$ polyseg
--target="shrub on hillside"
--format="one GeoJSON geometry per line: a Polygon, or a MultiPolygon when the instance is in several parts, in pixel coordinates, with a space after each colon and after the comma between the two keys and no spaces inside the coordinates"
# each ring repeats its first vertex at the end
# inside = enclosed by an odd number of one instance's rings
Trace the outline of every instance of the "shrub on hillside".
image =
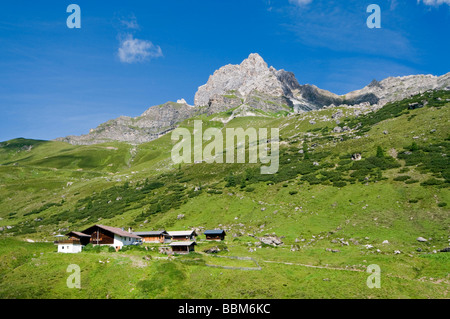
{"type": "Polygon", "coordinates": [[[347,185],[346,182],[342,181],[337,181],[333,183],[333,186],[336,187],[341,188],[346,186],[347,185]]]}
{"type": "Polygon", "coordinates": [[[394,181],[405,181],[411,179],[411,177],[406,175],[402,175],[404,176],[398,176],[394,178],[394,181]]]}
{"type": "Polygon", "coordinates": [[[107,252],[109,253],[117,251],[112,247],[110,246],[103,246],[88,244],[83,248],[83,252],[94,253],[107,252]]]}
{"type": "Polygon", "coordinates": [[[422,186],[433,186],[440,185],[444,183],[442,180],[438,180],[434,178],[431,178],[425,181],[420,184],[422,186]]]}

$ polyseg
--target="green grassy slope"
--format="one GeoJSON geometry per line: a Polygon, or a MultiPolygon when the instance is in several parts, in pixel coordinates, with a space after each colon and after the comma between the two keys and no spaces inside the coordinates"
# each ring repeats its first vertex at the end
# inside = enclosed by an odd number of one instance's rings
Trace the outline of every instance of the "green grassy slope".
{"type": "MultiPolygon", "coordinates": [[[[149,143],[136,146],[120,143],[112,143],[89,146],[74,146],[63,143],[18,139],[0,144],[0,263],[0,297],[10,297],[127,298],[185,298],[183,287],[195,285],[197,289],[187,297],[210,298],[305,298],[309,297],[368,298],[444,298],[448,295],[450,261],[447,254],[438,252],[449,245],[450,164],[449,91],[426,92],[401,102],[388,104],[377,112],[355,117],[353,109],[342,109],[344,116],[338,125],[331,117],[339,109],[327,109],[286,117],[273,116],[238,118],[224,124],[204,115],[184,121],[181,126],[193,130],[194,119],[203,119],[203,128],[262,128],[279,127],[281,136],[280,169],[276,175],[259,175],[260,164],[172,164],[170,152],[174,144],[169,134],[149,143]],[[86,228],[95,222],[120,227],[132,227],[136,231],[164,229],[177,230],[196,228],[225,228],[228,234],[224,256],[253,257],[263,269],[250,272],[209,267],[204,264],[248,266],[246,261],[214,260],[202,254],[168,260],[155,259],[162,256],[151,250],[95,254],[86,252],[75,256],[59,256],[51,243],[27,244],[22,240],[51,241],[54,234],[86,228]],[[81,291],[69,290],[64,286],[69,259],[81,265],[87,279],[81,291]],[[369,290],[366,285],[366,266],[377,263],[384,273],[382,289],[369,290]],[[277,234],[285,244],[277,248],[258,243],[265,234],[277,234]],[[118,284],[106,289],[102,282],[114,280],[118,284]],[[362,154],[362,161],[351,161],[354,153],[362,154]],[[107,265],[98,264],[98,258],[112,259],[107,265]],[[40,280],[31,281],[22,276],[26,272],[40,280]],[[218,281],[224,287],[219,294],[214,288],[218,281]],[[338,134],[332,131],[337,125],[346,129],[338,134]],[[416,240],[419,236],[429,239],[424,244],[416,240]],[[183,278],[180,284],[174,285],[175,278],[183,278]],[[122,278],[118,275],[126,269],[128,274],[122,278]],[[150,253],[154,259],[142,259],[150,253]],[[53,278],[51,283],[45,284],[47,278],[53,278]]],[[[196,250],[201,251],[208,246],[203,243],[196,250]]]]}

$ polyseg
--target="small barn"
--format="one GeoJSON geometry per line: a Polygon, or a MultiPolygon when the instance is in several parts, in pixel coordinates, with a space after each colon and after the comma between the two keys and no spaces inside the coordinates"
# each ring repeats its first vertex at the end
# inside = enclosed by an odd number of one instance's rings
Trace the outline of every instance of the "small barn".
{"type": "Polygon", "coordinates": [[[206,230],[204,233],[205,237],[206,235],[206,240],[211,241],[222,241],[225,239],[226,233],[224,230],[206,230]]]}
{"type": "Polygon", "coordinates": [[[91,236],[80,232],[73,231],[67,234],[70,240],[71,239],[75,240],[79,240],[82,246],[84,246],[90,243],[90,240],[91,236]]]}
{"type": "Polygon", "coordinates": [[[195,231],[193,230],[189,231],[169,231],[168,233],[170,236],[172,241],[195,241],[197,235],[195,231]]]}
{"type": "Polygon", "coordinates": [[[82,246],[79,240],[65,239],[67,240],[63,240],[57,241],[55,243],[58,247],[58,253],[80,253],[82,250],[82,246]]]}
{"type": "Polygon", "coordinates": [[[173,253],[178,254],[188,254],[195,251],[195,247],[196,243],[195,241],[179,241],[177,242],[172,242],[170,245],[171,248],[173,253]]]}
{"type": "Polygon", "coordinates": [[[134,232],[133,234],[138,236],[141,237],[144,243],[170,243],[171,239],[171,236],[164,230],[160,231],[156,231],[138,232],[134,232]]]}
{"type": "MultiPolygon", "coordinates": [[[[77,232],[71,232],[67,234],[66,235],[67,238],[62,240],[55,241],[55,243],[58,247],[58,252],[61,253],[77,253],[81,252],[83,247],[88,244],[90,240],[90,236],[83,233],[77,232]]],[[[65,236],[61,235],[56,236],[59,237],[65,237],[65,236]]]]}

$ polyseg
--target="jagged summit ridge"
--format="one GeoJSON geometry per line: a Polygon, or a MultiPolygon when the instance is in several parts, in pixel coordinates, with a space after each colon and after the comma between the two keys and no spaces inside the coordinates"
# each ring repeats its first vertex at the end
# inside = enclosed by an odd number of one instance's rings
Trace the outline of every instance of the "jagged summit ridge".
{"type": "MultiPolygon", "coordinates": [[[[322,90],[313,85],[300,85],[295,76],[294,73],[283,70],[277,70],[273,66],[269,67],[262,57],[258,53],[253,53],[239,65],[227,65],[217,70],[209,78],[208,82],[199,88],[195,96],[195,106],[208,106],[211,111],[218,112],[238,106],[241,104],[266,111],[273,112],[289,110],[297,112],[315,110],[331,104],[342,104],[343,98],[326,90],[322,90]],[[268,107],[267,103],[254,103],[255,99],[265,101],[278,106],[276,107],[268,107]],[[242,101],[226,99],[224,96],[229,96],[230,92],[242,101]]],[[[366,96],[361,99],[365,102],[378,102],[371,96],[366,96]]]]}
{"type": "Polygon", "coordinates": [[[249,95],[254,91],[276,97],[285,96],[293,96],[293,90],[301,88],[293,73],[282,70],[277,71],[274,67],[268,67],[268,65],[258,53],[253,53],[239,65],[227,65],[221,68],[211,75],[207,83],[199,88],[195,96],[194,102],[195,106],[203,106],[208,105],[213,98],[235,91],[241,96],[245,97],[249,95]]]}
{"type": "Polygon", "coordinates": [[[426,75],[412,75],[400,77],[389,77],[379,82],[375,80],[373,81],[367,86],[362,89],[346,94],[346,98],[351,99],[357,99],[362,96],[370,94],[377,97],[381,106],[389,102],[400,100],[428,90],[443,89],[450,90],[450,72],[442,76],[426,75]]]}
{"type": "Polygon", "coordinates": [[[95,128],[90,130],[89,134],[78,136],[69,136],[55,139],[61,141],[76,145],[86,145],[102,143],[113,141],[127,142],[133,144],[139,144],[149,142],[174,129],[179,122],[198,114],[199,109],[189,105],[183,100],[179,100],[178,103],[170,102],[157,106],[151,107],[140,116],[133,118],[126,116],[122,116],[104,123],[95,128]]]}
{"type": "Polygon", "coordinates": [[[100,125],[85,135],[79,136],[71,136],[55,139],[77,145],[85,145],[116,141],[127,142],[133,144],[139,144],[151,141],[172,130],[183,120],[202,114],[210,115],[232,110],[232,118],[240,116],[250,116],[263,113],[268,114],[285,114],[303,112],[342,105],[349,105],[366,108],[368,105],[374,111],[389,102],[400,100],[428,90],[443,89],[450,89],[450,72],[442,76],[424,75],[414,75],[402,77],[392,77],[379,81],[375,80],[362,89],[340,96],[310,84],[300,85],[293,73],[270,67],[258,53],[253,53],[239,65],[230,64],[220,68],[211,75],[207,83],[199,88],[195,95],[195,101],[194,106],[189,105],[184,99],[151,107],[140,116],[135,118],[123,116],[100,125]]]}

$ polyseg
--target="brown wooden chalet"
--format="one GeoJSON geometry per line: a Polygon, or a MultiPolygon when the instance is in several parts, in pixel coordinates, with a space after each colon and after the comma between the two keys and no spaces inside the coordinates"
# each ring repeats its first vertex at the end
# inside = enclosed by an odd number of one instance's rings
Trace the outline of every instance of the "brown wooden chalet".
{"type": "Polygon", "coordinates": [[[171,237],[166,231],[162,230],[163,231],[156,231],[136,232],[132,233],[136,235],[140,237],[141,237],[144,243],[169,243],[171,239],[171,237]]]}
{"type": "Polygon", "coordinates": [[[72,241],[74,243],[78,243],[84,246],[90,243],[91,236],[80,232],[73,231],[65,235],[69,237],[68,238],[66,241],[68,242],[72,241]]]}
{"type": "Polygon", "coordinates": [[[225,239],[226,233],[224,230],[206,230],[204,233],[205,237],[206,235],[206,240],[213,241],[222,241],[225,239]]]}
{"type": "Polygon", "coordinates": [[[169,231],[168,233],[171,237],[172,241],[195,241],[197,235],[195,231],[193,230],[189,231],[169,231]]]}
{"type": "Polygon", "coordinates": [[[187,254],[191,252],[195,251],[195,247],[196,243],[195,241],[180,241],[176,242],[172,242],[170,245],[171,248],[173,253],[180,254],[187,254]]]}
{"type": "Polygon", "coordinates": [[[94,245],[108,245],[117,247],[121,247],[125,245],[132,245],[137,243],[142,242],[142,238],[134,234],[126,231],[122,229],[108,226],[100,225],[95,225],[83,231],[82,233],[90,236],[90,243],[94,245]]]}

